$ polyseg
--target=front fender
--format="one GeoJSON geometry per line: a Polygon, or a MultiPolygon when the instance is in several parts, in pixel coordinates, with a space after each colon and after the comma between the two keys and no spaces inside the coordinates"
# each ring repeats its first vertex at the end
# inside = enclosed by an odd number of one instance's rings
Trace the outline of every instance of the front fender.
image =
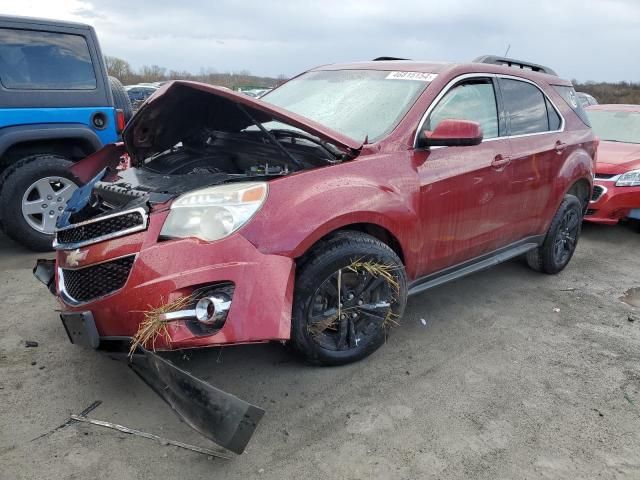
{"type": "Polygon", "coordinates": [[[416,176],[412,175],[407,162],[405,171],[397,156],[386,159],[368,159],[306,172],[271,182],[267,202],[259,213],[241,233],[262,252],[287,256],[294,258],[301,256],[317,241],[332,231],[354,224],[373,224],[388,230],[399,243],[407,266],[407,273],[412,278],[420,245],[417,211],[419,187],[416,176]],[[378,172],[386,172],[382,181],[378,172]],[[369,168],[362,163],[369,162],[369,168]]]}

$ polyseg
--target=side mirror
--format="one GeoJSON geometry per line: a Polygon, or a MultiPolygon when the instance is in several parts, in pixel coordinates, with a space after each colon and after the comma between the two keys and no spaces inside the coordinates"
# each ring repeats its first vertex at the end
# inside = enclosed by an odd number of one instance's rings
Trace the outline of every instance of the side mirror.
{"type": "Polygon", "coordinates": [[[453,119],[445,119],[440,122],[433,131],[424,131],[423,146],[471,146],[480,144],[483,139],[483,134],[482,129],[479,123],[473,121],[453,119]]]}

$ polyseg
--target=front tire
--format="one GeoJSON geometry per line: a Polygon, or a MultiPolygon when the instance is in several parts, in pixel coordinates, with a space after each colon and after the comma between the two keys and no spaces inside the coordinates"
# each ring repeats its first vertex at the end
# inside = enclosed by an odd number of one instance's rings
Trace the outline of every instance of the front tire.
{"type": "Polygon", "coordinates": [[[583,208],[581,202],[573,195],[567,193],[553,218],[543,244],[539,247],[527,253],[527,262],[532,269],[549,274],[556,274],[563,270],[571,259],[575,251],[581,231],[583,216],[583,208]]]}
{"type": "Polygon", "coordinates": [[[35,155],[21,160],[11,167],[4,179],[0,196],[0,216],[5,233],[16,242],[36,251],[51,251],[57,219],[64,209],[72,193],[80,183],[72,174],[69,169],[73,163],[65,158],[54,155],[35,155]]]}
{"type": "Polygon", "coordinates": [[[403,264],[394,251],[381,241],[363,233],[354,231],[339,233],[314,248],[307,256],[308,260],[300,265],[296,280],[292,321],[291,346],[309,362],[316,365],[341,365],[357,361],[371,354],[384,343],[390,326],[397,323],[404,310],[407,295],[406,276],[403,264]]]}

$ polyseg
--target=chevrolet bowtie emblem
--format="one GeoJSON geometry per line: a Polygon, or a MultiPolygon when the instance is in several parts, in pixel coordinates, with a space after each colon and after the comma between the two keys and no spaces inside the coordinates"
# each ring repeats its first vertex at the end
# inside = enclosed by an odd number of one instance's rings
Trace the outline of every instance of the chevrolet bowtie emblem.
{"type": "Polygon", "coordinates": [[[79,265],[79,263],[87,257],[87,251],[81,251],[78,247],[78,249],[71,251],[67,252],[66,257],[66,261],[67,265],[71,267],[75,267],[79,265]]]}

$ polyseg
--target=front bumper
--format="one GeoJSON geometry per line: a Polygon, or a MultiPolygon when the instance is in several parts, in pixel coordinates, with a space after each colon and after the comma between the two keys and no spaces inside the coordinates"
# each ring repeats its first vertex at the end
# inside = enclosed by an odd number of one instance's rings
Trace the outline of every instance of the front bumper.
{"type": "Polygon", "coordinates": [[[619,220],[630,216],[634,217],[638,214],[636,209],[640,209],[640,187],[616,187],[614,182],[599,181],[597,179],[594,185],[595,192],[599,188],[605,191],[595,200],[590,202],[584,220],[589,222],[613,225],[618,223],[619,220]]]}
{"type": "Polygon", "coordinates": [[[172,302],[180,297],[189,295],[195,290],[209,285],[230,282],[235,286],[231,306],[225,323],[221,329],[212,333],[195,332],[179,319],[168,324],[169,340],[159,336],[153,348],[162,350],[281,340],[287,340],[290,335],[291,310],[294,276],[294,261],[290,258],[278,255],[264,254],[238,233],[220,241],[209,243],[193,239],[186,239],[158,242],[157,237],[167,213],[150,214],[149,229],[145,231],[92,245],[76,250],[59,251],[56,260],[56,292],[63,312],[91,312],[101,341],[133,336],[147,311],[172,302]],[[74,301],[66,292],[59,272],[88,268],[117,258],[135,257],[125,285],[113,293],[85,302],[74,301]]]}

